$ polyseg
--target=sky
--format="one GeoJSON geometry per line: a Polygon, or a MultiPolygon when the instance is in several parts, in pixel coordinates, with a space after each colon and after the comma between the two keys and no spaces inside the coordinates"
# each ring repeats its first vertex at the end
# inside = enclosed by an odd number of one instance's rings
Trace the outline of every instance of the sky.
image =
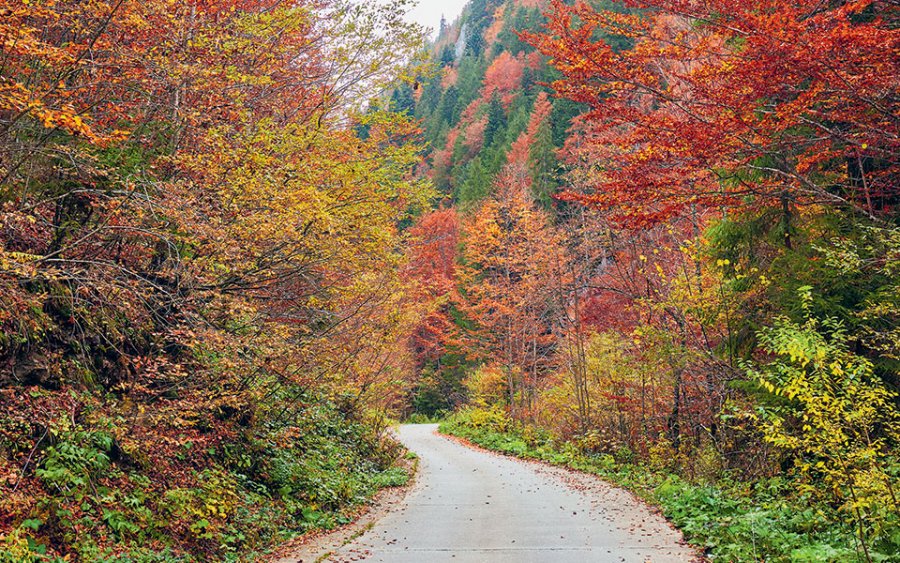
{"type": "Polygon", "coordinates": [[[420,24],[433,30],[432,38],[438,30],[442,14],[445,16],[448,23],[452,23],[461,12],[468,0],[419,0],[418,4],[407,16],[409,20],[420,24]]]}

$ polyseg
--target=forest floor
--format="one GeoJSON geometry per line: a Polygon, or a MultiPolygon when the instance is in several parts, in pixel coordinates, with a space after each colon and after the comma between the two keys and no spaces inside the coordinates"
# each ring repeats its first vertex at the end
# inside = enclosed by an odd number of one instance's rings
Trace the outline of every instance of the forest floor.
{"type": "Polygon", "coordinates": [[[300,547],[288,551],[279,561],[286,563],[319,561],[438,562],[559,562],[608,561],[657,563],[699,561],[699,556],[684,541],[682,537],[663,517],[631,494],[593,476],[537,462],[522,461],[483,450],[437,434],[437,425],[405,425],[399,429],[399,438],[419,459],[419,472],[409,492],[390,491],[357,523],[336,533],[313,538],[300,547]]]}

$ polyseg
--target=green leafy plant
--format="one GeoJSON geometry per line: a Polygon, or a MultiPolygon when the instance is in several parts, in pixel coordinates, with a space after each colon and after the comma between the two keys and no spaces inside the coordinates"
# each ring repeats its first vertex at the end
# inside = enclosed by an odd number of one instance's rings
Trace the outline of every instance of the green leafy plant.
{"type": "Polygon", "coordinates": [[[805,493],[812,495],[827,495],[857,521],[859,539],[869,561],[868,544],[894,544],[900,520],[895,477],[888,469],[894,464],[893,449],[900,441],[900,417],[892,406],[897,397],[874,373],[872,362],[850,351],[851,339],[842,323],[833,319],[818,320],[810,314],[812,288],[803,286],[800,290],[801,306],[807,317],[802,325],[785,318],[778,319],[773,327],[761,331],[759,336],[763,349],[774,356],[773,360],[759,367],[748,367],[748,373],[770,393],[780,399],[760,408],[760,420],[766,440],[789,454],[802,480],[800,485],[805,493]]]}

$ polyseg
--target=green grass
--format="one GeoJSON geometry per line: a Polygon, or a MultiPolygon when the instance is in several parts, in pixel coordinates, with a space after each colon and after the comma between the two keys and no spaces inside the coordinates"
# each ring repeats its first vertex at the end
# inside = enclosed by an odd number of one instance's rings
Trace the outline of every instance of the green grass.
{"type": "Polygon", "coordinates": [[[440,413],[431,416],[423,413],[414,413],[408,417],[405,422],[407,424],[430,424],[439,423],[446,418],[446,413],[440,413]]]}

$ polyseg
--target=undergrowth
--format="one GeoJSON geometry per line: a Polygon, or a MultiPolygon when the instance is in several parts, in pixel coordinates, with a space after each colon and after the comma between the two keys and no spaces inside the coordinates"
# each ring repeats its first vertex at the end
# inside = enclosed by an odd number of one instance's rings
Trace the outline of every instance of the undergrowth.
{"type": "MultiPolygon", "coordinates": [[[[124,432],[126,421],[109,406],[92,401],[92,395],[70,393],[81,401],[74,417],[52,419],[43,432],[35,422],[7,414],[0,417],[0,451],[15,452],[36,431],[44,438],[27,441],[32,447],[30,461],[19,464],[22,473],[11,473],[0,506],[0,524],[10,532],[0,535],[0,563],[83,561],[114,563],[161,563],[203,561],[256,561],[264,551],[288,538],[314,529],[331,528],[350,521],[352,509],[369,499],[378,489],[406,484],[408,472],[394,463],[400,456],[399,446],[377,434],[367,422],[325,400],[308,397],[294,424],[266,429],[264,424],[235,433],[220,428],[214,440],[188,431],[170,436],[134,436],[139,424],[124,432]]],[[[48,405],[58,398],[58,393],[33,388],[19,396],[23,403],[48,405]]],[[[3,400],[8,406],[15,397],[6,390],[3,400]]]]}

